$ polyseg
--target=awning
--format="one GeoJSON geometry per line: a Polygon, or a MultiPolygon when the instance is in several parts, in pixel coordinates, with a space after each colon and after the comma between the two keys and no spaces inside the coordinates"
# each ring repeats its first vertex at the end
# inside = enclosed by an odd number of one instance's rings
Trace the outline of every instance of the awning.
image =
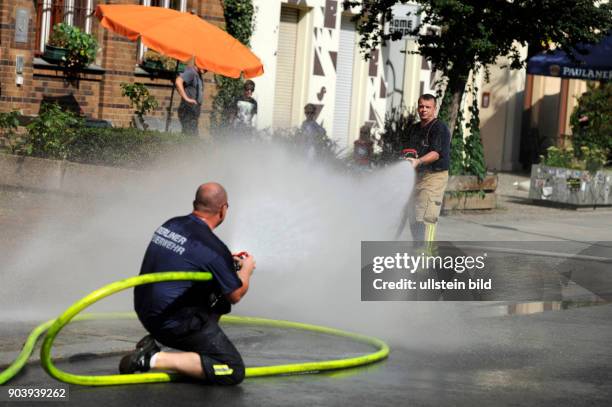
{"type": "Polygon", "coordinates": [[[612,34],[609,34],[596,44],[590,44],[577,46],[574,54],[575,60],[571,59],[566,52],[559,50],[547,53],[543,53],[530,58],[527,65],[527,74],[588,80],[607,81],[612,80],[612,34]]]}

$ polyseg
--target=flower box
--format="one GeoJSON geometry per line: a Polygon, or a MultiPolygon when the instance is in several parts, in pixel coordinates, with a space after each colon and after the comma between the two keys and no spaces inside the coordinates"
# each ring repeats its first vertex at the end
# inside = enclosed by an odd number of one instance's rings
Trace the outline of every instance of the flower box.
{"type": "Polygon", "coordinates": [[[479,181],[478,177],[469,175],[457,175],[450,176],[444,198],[443,207],[443,211],[462,210],[473,210],[496,209],[497,203],[495,191],[497,187],[498,181],[497,175],[487,175],[483,180],[479,181]]]}
{"type": "Polygon", "coordinates": [[[543,201],[575,206],[603,206],[612,205],[612,172],[598,170],[594,175],[589,171],[539,165],[532,165],[529,198],[535,201],[543,201]]]}
{"type": "MultiPolygon", "coordinates": [[[[166,73],[166,74],[175,72],[175,68],[171,69],[167,69],[163,62],[158,60],[148,60],[144,59],[140,65],[143,69],[151,73],[166,73]]],[[[179,73],[183,72],[187,66],[183,63],[179,63],[178,70],[179,73]]]]}
{"type": "Polygon", "coordinates": [[[45,50],[42,56],[43,59],[50,63],[57,64],[61,63],[66,60],[67,55],[68,51],[66,48],[59,47],[47,44],[45,46],[45,50]]]}

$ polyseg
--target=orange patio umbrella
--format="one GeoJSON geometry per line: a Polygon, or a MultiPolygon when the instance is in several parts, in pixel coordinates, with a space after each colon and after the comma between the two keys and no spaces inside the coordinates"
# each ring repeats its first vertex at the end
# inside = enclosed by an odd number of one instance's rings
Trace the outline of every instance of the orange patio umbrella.
{"type": "Polygon", "coordinates": [[[182,61],[187,61],[193,58],[196,65],[201,68],[228,77],[237,78],[242,75],[246,78],[252,78],[263,74],[264,70],[260,60],[251,50],[226,32],[195,15],[166,8],[135,5],[97,5],[95,13],[102,26],[133,41],[140,39],[144,45],[166,56],[182,61]]]}

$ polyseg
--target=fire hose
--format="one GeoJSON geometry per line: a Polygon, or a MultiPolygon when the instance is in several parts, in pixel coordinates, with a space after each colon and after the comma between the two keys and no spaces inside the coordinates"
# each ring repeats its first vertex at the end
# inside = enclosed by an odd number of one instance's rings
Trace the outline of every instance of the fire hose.
{"type": "MultiPolygon", "coordinates": [[[[176,271],[146,274],[114,282],[96,290],[76,302],[57,318],[41,324],[32,331],[15,361],[5,370],[0,373],[0,385],[9,381],[24,367],[33,351],[39,337],[46,332],[42,345],[40,355],[41,364],[48,374],[58,380],[71,384],[94,386],[169,382],[181,380],[182,376],[163,372],[154,372],[119,375],[76,375],[60,370],[53,362],[51,356],[54,340],[61,330],[72,321],[136,318],[134,313],[92,313],[78,315],[81,311],[104,298],[123,290],[140,285],[168,281],[207,281],[213,279],[210,272],[180,272],[176,271]]],[[[377,350],[373,352],[349,358],[278,365],[247,367],[244,375],[248,378],[265,376],[312,373],[351,368],[377,362],[386,358],[389,353],[389,346],[380,339],[326,327],[296,322],[249,317],[225,315],[220,319],[223,323],[252,325],[302,330],[346,338],[374,346],[377,350]]]]}

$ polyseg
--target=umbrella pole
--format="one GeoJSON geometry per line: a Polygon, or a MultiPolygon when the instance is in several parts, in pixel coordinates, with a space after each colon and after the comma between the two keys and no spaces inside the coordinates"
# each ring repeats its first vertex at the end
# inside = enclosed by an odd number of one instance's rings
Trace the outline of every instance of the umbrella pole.
{"type": "Polygon", "coordinates": [[[172,88],[169,106],[168,108],[165,128],[165,132],[168,132],[169,130],[171,119],[172,113],[173,99],[175,91],[176,85],[176,77],[178,73],[179,66],[179,62],[177,59],[174,74],[174,78],[172,81],[172,88]]]}

